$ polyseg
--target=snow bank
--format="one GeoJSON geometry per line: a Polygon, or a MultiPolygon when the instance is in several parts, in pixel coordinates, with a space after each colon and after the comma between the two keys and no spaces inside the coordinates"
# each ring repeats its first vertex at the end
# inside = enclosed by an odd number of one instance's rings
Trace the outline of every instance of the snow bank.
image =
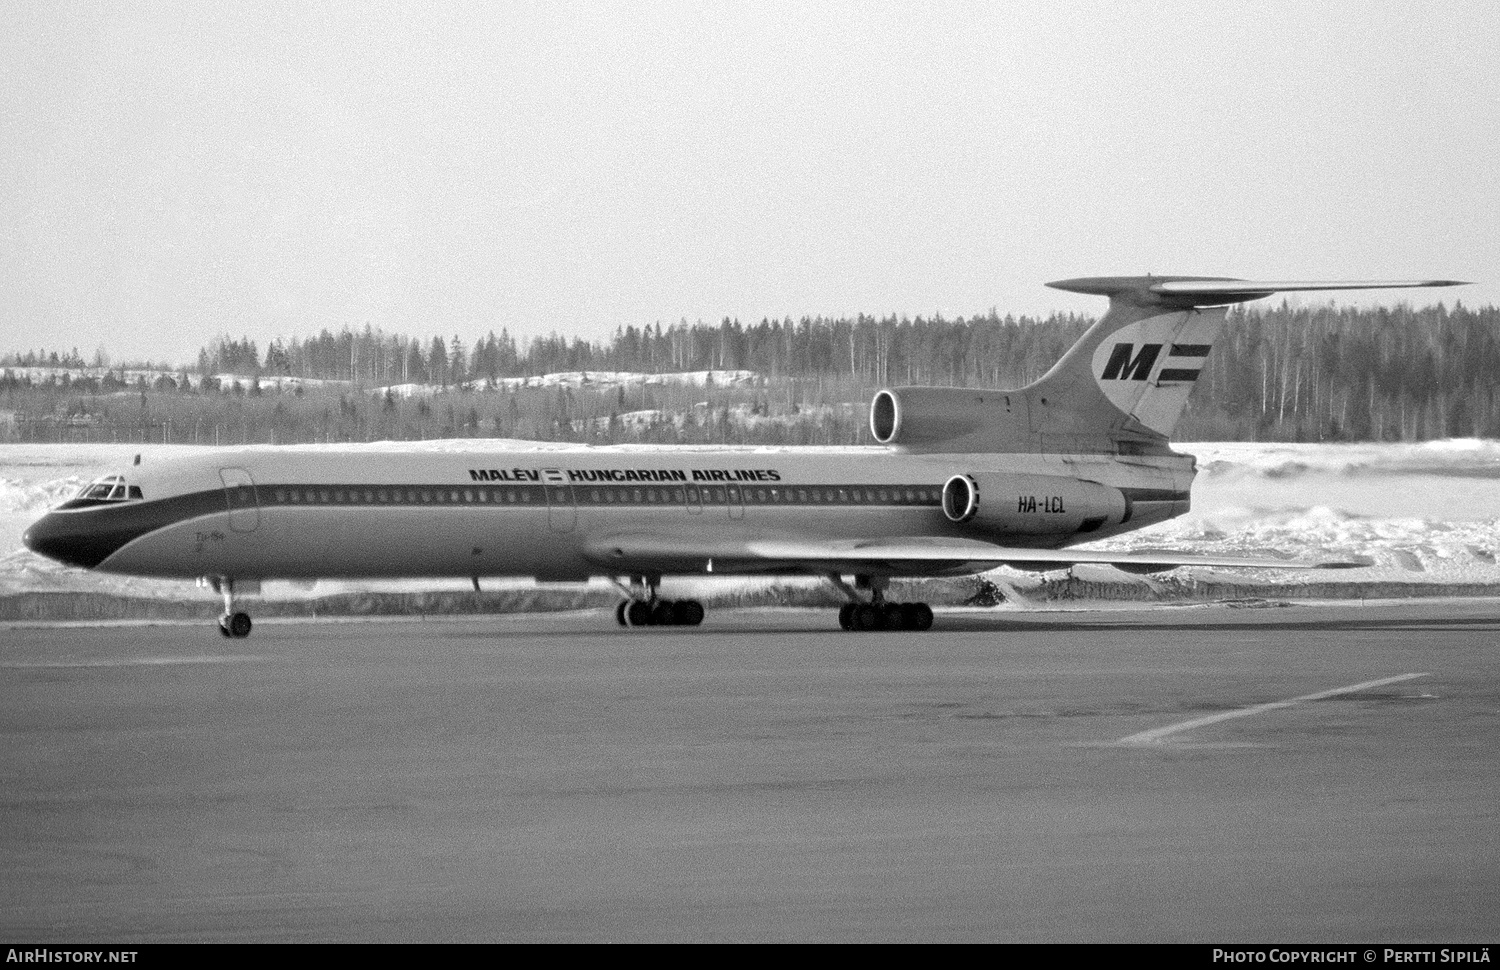
{"type": "Polygon", "coordinates": [[[1197,455],[1200,472],[1193,489],[1193,509],[1187,516],[1099,545],[1116,549],[1170,548],[1205,554],[1239,555],[1290,554],[1300,559],[1369,559],[1371,567],[1334,573],[1274,574],[1280,582],[1312,581],[1434,583],[1500,583],[1500,442],[1459,439],[1417,444],[1356,444],[1346,445],[1235,443],[1178,444],[1176,449],[1197,455]]]}

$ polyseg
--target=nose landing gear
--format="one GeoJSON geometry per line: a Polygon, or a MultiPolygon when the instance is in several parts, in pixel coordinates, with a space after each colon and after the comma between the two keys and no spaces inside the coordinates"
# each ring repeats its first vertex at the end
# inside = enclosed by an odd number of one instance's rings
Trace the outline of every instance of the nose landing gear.
{"type": "Polygon", "coordinates": [[[219,630],[223,636],[233,638],[241,638],[248,637],[252,628],[252,621],[248,614],[242,611],[223,615],[218,622],[219,630]]]}
{"type": "Polygon", "coordinates": [[[218,628],[222,636],[229,638],[244,638],[250,635],[253,624],[248,613],[235,610],[234,593],[234,580],[229,577],[207,577],[207,584],[223,596],[224,604],[224,614],[218,619],[218,628]]]}

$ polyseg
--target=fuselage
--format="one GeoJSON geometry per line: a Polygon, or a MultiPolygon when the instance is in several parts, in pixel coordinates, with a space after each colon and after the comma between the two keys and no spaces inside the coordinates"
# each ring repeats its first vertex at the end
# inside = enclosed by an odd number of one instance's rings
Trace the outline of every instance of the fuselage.
{"type": "MultiPolygon", "coordinates": [[[[452,451],[379,447],[250,447],[150,459],[121,472],[117,499],[80,497],[55,509],[28,530],[25,543],[40,553],[85,568],[140,576],[274,578],[517,576],[577,581],[596,575],[808,571],[798,564],[713,562],[693,553],[657,555],[644,562],[612,560],[604,551],[614,535],[687,537],[703,546],[779,537],[833,542],[895,536],[982,540],[1015,547],[1056,548],[1137,529],[1186,512],[1193,467],[1191,456],[911,454],[892,448],[464,448],[456,441],[452,451]],[[944,506],[944,486],[955,476],[975,476],[991,503],[1005,503],[1004,528],[990,520],[958,521],[944,506]],[[1125,512],[1094,516],[1077,506],[1080,480],[1123,495],[1125,512]]],[[[888,575],[971,571],[962,563],[871,567],[888,575]]]]}

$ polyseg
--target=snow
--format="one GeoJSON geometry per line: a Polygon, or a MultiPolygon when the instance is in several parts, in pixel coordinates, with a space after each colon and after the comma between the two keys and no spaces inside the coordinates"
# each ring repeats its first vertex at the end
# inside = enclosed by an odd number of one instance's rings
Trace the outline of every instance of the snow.
{"type": "MultiPolygon", "coordinates": [[[[1179,519],[1099,544],[1110,549],[1171,549],[1200,554],[1274,556],[1303,560],[1370,560],[1369,567],[1331,572],[1212,571],[1215,576],[1252,580],[1469,584],[1500,583],[1500,441],[1464,439],[1417,444],[1365,444],[1341,445],[1229,443],[1178,444],[1178,450],[1197,455],[1201,471],[1193,488],[1193,510],[1179,519]]],[[[159,596],[204,595],[185,584],[96,575],[66,568],[29,553],[19,538],[29,523],[97,476],[129,466],[137,452],[185,454],[207,448],[128,445],[0,445],[0,594],[37,590],[100,590],[159,596]]],[[[495,439],[466,439],[408,444],[400,447],[438,452],[477,448],[549,451],[577,446],[495,439]]],[[[655,451],[658,446],[626,445],[600,449],[625,453],[655,451]]],[[[280,595],[300,595],[288,584],[272,584],[280,595]]],[[[427,583],[420,588],[462,588],[464,583],[427,583]]],[[[746,446],[736,451],[775,452],[786,448],[746,446]]],[[[318,594],[355,584],[318,584],[318,594]]],[[[1121,574],[1098,566],[1097,576],[1119,579],[1121,574]]],[[[391,584],[365,583],[356,588],[396,588],[391,584]]],[[[691,450],[721,450],[719,445],[691,450]]]]}
{"type": "Polygon", "coordinates": [[[1500,441],[1459,439],[1416,444],[1357,444],[1341,445],[1244,443],[1179,444],[1176,449],[1197,455],[1200,471],[1193,488],[1193,509],[1186,516],[1099,545],[1117,549],[1169,548],[1204,554],[1237,555],[1288,554],[1302,560],[1372,560],[1370,568],[1298,574],[1290,581],[1500,583],[1500,441]]]}

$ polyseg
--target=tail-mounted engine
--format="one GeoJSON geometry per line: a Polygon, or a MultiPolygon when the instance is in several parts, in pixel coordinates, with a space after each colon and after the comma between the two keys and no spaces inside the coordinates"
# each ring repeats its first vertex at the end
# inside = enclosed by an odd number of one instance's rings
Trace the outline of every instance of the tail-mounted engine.
{"type": "Polygon", "coordinates": [[[999,450],[1008,436],[1026,430],[1025,397],[1015,392],[939,387],[902,387],[878,391],[871,403],[870,424],[872,435],[877,442],[921,449],[942,445],[969,450],[999,450]]]}
{"type": "Polygon", "coordinates": [[[1119,489],[1093,482],[1046,475],[993,473],[955,474],[945,483],[942,493],[942,510],[949,520],[958,523],[970,523],[981,530],[1008,534],[1043,535],[1088,533],[1129,520],[1130,503],[1119,489]]]}

